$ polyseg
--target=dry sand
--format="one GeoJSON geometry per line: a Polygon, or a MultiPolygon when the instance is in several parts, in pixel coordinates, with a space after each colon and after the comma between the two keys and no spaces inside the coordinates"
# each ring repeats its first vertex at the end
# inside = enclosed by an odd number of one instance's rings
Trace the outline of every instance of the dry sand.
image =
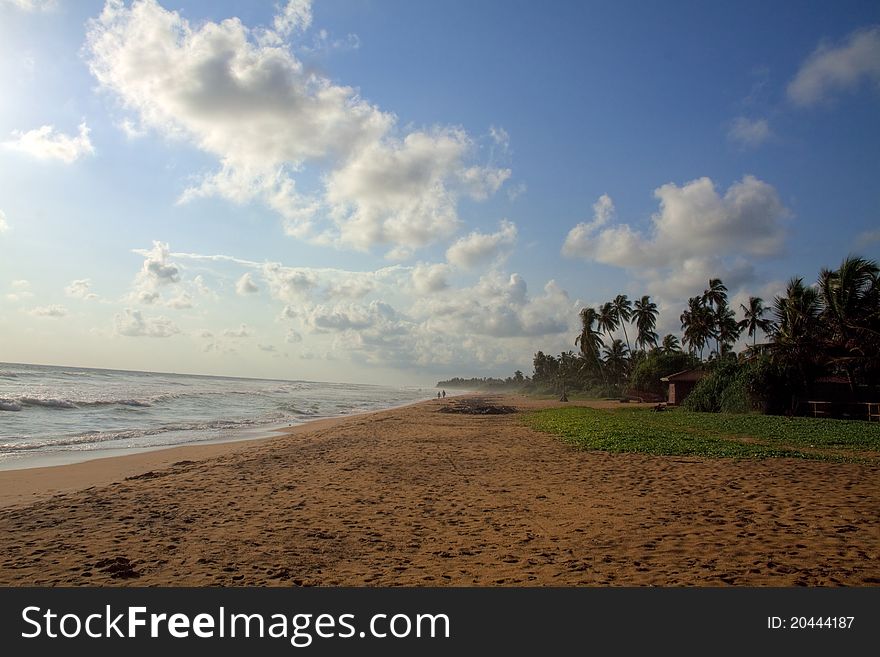
{"type": "MultiPolygon", "coordinates": [[[[383,412],[306,425],[285,436],[263,441],[169,450],[46,469],[0,472],[0,550],[4,556],[0,585],[154,585],[555,586],[662,585],[815,586],[880,585],[880,466],[785,459],[745,460],[666,457],[577,451],[550,436],[522,427],[516,415],[479,416],[437,412],[455,401],[449,398],[383,412]]],[[[522,409],[557,404],[506,396],[493,401],[522,409]]]]}

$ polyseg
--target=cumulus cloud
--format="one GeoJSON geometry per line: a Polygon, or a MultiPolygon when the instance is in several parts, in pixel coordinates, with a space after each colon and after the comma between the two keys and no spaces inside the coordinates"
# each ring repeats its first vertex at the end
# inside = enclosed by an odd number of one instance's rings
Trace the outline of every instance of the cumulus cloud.
{"type": "Polygon", "coordinates": [[[38,317],[43,317],[58,318],[66,316],[68,312],[64,306],[58,305],[49,305],[47,306],[35,307],[30,312],[31,315],[38,317]]]}
{"type": "Polygon", "coordinates": [[[154,317],[144,317],[141,311],[126,308],[122,313],[117,313],[114,318],[115,331],[119,335],[133,337],[167,338],[180,332],[179,328],[168,318],[162,316],[154,317]]]}
{"type": "Polygon", "coordinates": [[[45,125],[41,127],[27,132],[13,131],[13,139],[3,143],[3,147],[9,150],[18,151],[42,160],[59,160],[67,164],[72,163],[84,155],[94,154],[94,149],[89,138],[90,131],[85,122],[79,125],[78,135],[73,137],[59,132],[51,125],[45,125]]]}
{"type": "Polygon", "coordinates": [[[145,279],[152,281],[157,285],[166,285],[172,283],[176,283],[180,281],[180,272],[177,266],[169,262],[170,247],[167,243],[163,243],[158,241],[154,241],[152,250],[135,250],[134,252],[146,257],[142,266],[141,273],[145,279]]]}
{"type": "Polygon", "coordinates": [[[0,209],[0,233],[7,231],[9,227],[5,213],[0,209]]]}
{"type": "Polygon", "coordinates": [[[500,273],[492,272],[481,277],[477,285],[418,300],[411,309],[411,315],[424,324],[427,331],[449,336],[487,336],[495,338],[541,336],[566,332],[577,311],[567,294],[553,280],[548,283],[541,294],[534,298],[529,295],[525,278],[515,273],[506,277],[500,273]]]}
{"type": "Polygon", "coordinates": [[[412,132],[402,140],[378,141],[363,149],[329,176],[326,187],[326,200],[338,229],[340,243],[364,251],[377,244],[399,245],[411,249],[418,248],[452,235],[460,224],[456,208],[459,195],[465,193],[477,199],[493,194],[509,175],[509,171],[476,166],[463,168],[462,163],[467,153],[474,145],[463,131],[456,129],[438,129],[431,132],[412,132]]]}
{"type": "Polygon", "coordinates": [[[740,116],[733,120],[729,128],[727,135],[730,141],[743,147],[752,148],[756,147],[760,145],[770,138],[771,133],[768,121],[762,118],[752,120],[746,117],[740,116]]]}
{"type": "Polygon", "coordinates": [[[507,220],[502,220],[498,231],[491,234],[480,233],[475,231],[455,242],[446,252],[447,259],[451,264],[465,268],[470,268],[493,261],[515,244],[517,235],[516,225],[507,220]]]}
{"type": "Polygon", "coordinates": [[[250,272],[247,272],[240,277],[236,283],[235,289],[237,294],[242,296],[250,294],[254,294],[259,292],[259,288],[253,280],[250,272]]]}
{"type": "Polygon", "coordinates": [[[288,329],[285,336],[285,341],[292,344],[299,343],[303,341],[303,337],[300,333],[293,329],[288,329]]]}
{"type": "Polygon", "coordinates": [[[65,289],[65,293],[68,297],[90,300],[98,298],[97,294],[91,292],[91,279],[79,279],[71,282],[65,289]]]}
{"type": "Polygon", "coordinates": [[[420,294],[427,294],[441,291],[449,287],[448,279],[449,269],[448,265],[437,263],[435,264],[420,264],[414,267],[411,274],[411,278],[413,286],[416,292],[420,294]]]}
{"type": "Polygon", "coordinates": [[[592,222],[578,224],[569,232],[562,249],[563,254],[623,267],[645,268],[663,266],[728,250],[758,256],[769,256],[779,252],[784,239],[783,221],[790,215],[772,186],[748,174],[742,180],[731,185],[723,196],[719,195],[713,182],[706,177],[691,181],[680,187],[671,182],[656,189],[653,195],[660,201],[660,210],[652,216],[650,229],[646,234],[624,223],[609,224],[614,209],[610,199],[601,199],[594,207],[595,214],[592,222]]]}
{"type": "Polygon", "coordinates": [[[191,295],[183,290],[178,295],[167,302],[167,306],[178,310],[192,308],[194,304],[191,295]]]}
{"type": "Polygon", "coordinates": [[[161,296],[159,291],[161,287],[179,283],[181,279],[179,267],[170,261],[170,249],[169,244],[154,240],[152,249],[134,249],[133,252],[144,257],[144,261],[135,278],[131,293],[129,298],[143,304],[153,304],[160,300],[161,296]]]}
{"type": "MultiPolygon", "coordinates": [[[[183,193],[182,202],[205,196],[220,196],[240,204],[257,198],[282,215],[286,231],[295,237],[363,250],[382,245],[399,254],[450,236],[458,227],[457,202],[460,197],[484,198],[496,192],[511,172],[474,163],[473,141],[460,129],[440,127],[400,134],[395,116],[365,101],[354,88],[338,85],[302,64],[288,48],[233,19],[194,26],[176,12],[164,10],[155,0],[144,0],[126,7],[120,2],[108,2],[99,18],[90,23],[87,42],[90,69],[103,88],[113,91],[138,118],[139,124],[168,136],[188,141],[217,158],[219,169],[183,193]],[[298,189],[294,174],[309,164],[321,168],[321,186],[305,191],[298,189]]],[[[280,10],[275,27],[282,34],[307,27],[311,16],[308,2],[289,2],[280,10]]]]}
{"type": "Polygon", "coordinates": [[[277,351],[275,346],[270,344],[268,345],[258,344],[257,347],[262,351],[269,352],[273,352],[277,351]]]}
{"type": "Polygon", "coordinates": [[[788,86],[788,96],[796,104],[802,106],[814,105],[831,97],[834,93],[853,90],[865,80],[876,89],[880,87],[880,26],[873,26],[852,32],[840,45],[821,44],[806,60],[788,86]]]}
{"type": "MultiPolygon", "coordinates": [[[[660,205],[645,231],[615,220],[611,200],[596,205],[606,211],[596,211],[593,221],[579,224],[568,234],[562,250],[565,255],[623,268],[637,281],[640,292],[652,295],[667,318],[676,317],[684,300],[704,290],[709,279],[720,276],[733,295],[742,287],[754,284],[758,277],[755,264],[763,258],[768,259],[781,251],[785,237],[785,225],[790,213],[781,202],[772,186],[752,176],[746,176],[721,194],[709,178],[701,178],[680,186],[670,183],[654,190],[660,205]],[[665,312],[666,307],[676,309],[672,314],[665,312]]],[[[674,322],[657,330],[678,330],[674,322]]]]}

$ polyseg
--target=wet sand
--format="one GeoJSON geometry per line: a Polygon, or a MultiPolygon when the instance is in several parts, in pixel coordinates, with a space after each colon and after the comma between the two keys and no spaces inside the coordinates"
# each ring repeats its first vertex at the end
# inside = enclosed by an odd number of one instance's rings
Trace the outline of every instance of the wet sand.
{"type": "MultiPolygon", "coordinates": [[[[296,427],[290,434],[266,440],[159,451],[54,468],[0,472],[0,549],[4,555],[0,585],[327,586],[648,586],[863,586],[880,583],[880,465],[783,459],[731,460],[582,452],[521,424],[517,414],[473,415],[438,412],[454,398],[296,427]]],[[[521,410],[558,404],[505,395],[491,401],[521,410]]]]}

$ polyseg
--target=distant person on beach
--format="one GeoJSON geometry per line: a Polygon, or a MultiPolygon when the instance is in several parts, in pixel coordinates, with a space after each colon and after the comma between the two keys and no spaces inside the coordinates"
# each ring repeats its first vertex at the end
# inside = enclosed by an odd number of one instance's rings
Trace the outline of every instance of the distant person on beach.
{"type": "Polygon", "coordinates": [[[446,393],[444,389],[442,392],[442,397],[444,398],[446,397],[446,393]]]}
{"type": "Polygon", "coordinates": [[[437,394],[437,398],[440,399],[441,397],[441,392],[438,392],[437,394]]]}

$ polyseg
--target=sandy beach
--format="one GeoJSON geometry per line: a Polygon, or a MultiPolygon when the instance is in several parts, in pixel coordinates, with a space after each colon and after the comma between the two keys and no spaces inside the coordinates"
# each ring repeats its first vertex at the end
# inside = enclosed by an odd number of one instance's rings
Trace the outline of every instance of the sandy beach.
{"type": "MultiPolygon", "coordinates": [[[[438,412],[453,399],[429,401],[397,409],[306,424],[274,439],[157,451],[52,468],[0,472],[0,549],[4,555],[0,581],[3,585],[322,586],[792,586],[880,585],[880,466],[787,459],[744,460],[667,457],[577,451],[557,439],[522,426],[516,414],[485,416],[438,412]]],[[[511,396],[492,399],[520,410],[558,404],[511,396]]]]}

